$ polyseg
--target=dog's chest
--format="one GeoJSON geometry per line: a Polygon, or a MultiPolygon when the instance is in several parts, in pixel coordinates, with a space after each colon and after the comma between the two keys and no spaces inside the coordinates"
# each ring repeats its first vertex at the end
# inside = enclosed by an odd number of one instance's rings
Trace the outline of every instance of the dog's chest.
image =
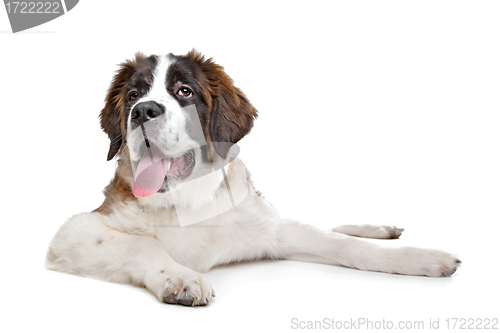
{"type": "MultiPolygon", "coordinates": [[[[274,238],[275,231],[272,213],[256,216],[251,212],[260,205],[255,202],[255,198],[250,198],[230,211],[205,221],[188,226],[181,227],[175,217],[168,222],[155,228],[155,236],[167,252],[176,262],[201,272],[208,271],[211,267],[240,260],[250,260],[264,256],[271,252],[273,244],[270,240],[274,238]]],[[[261,213],[265,213],[266,209],[260,209],[261,213]]]]}

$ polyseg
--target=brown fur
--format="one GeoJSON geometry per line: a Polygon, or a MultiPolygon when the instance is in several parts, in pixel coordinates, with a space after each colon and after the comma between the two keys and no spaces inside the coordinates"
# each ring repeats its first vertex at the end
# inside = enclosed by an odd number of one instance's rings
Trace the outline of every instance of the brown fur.
{"type": "MultiPolygon", "coordinates": [[[[210,111],[208,127],[209,139],[213,142],[236,143],[247,134],[249,133],[253,125],[254,118],[257,118],[258,112],[239,89],[234,86],[232,80],[224,71],[223,67],[213,62],[212,58],[205,59],[203,55],[193,49],[185,56],[197,63],[205,74],[205,78],[199,78],[198,81],[203,90],[203,97],[210,111]]],[[[231,145],[216,145],[215,148],[217,152],[221,157],[225,158],[231,145]]]]}
{"type": "Polygon", "coordinates": [[[104,190],[105,199],[102,205],[94,211],[100,213],[104,215],[108,215],[112,213],[114,207],[117,203],[137,200],[135,196],[132,194],[132,190],[129,184],[126,180],[132,178],[132,173],[129,165],[124,161],[126,160],[122,159],[118,161],[118,166],[116,170],[115,175],[113,179],[110,183],[104,190]]]}
{"type": "MultiPolygon", "coordinates": [[[[121,64],[119,69],[112,82],[107,94],[105,107],[101,110],[100,117],[101,128],[107,133],[110,140],[110,145],[107,158],[109,162],[116,154],[121,155],[125,143],[126,131],[125,107],[126,89],[135,70],[137,65],[145,56],[137,52],[134,60],[128,60],[121,64]]],[[[115,175],[113,179],[104,191],[105,199],[102,205],[94,211],[108,216],[117,202],[122,202],[137,199],[133,196],[131,186],[124,180],[132,173],[124,164],[123,160],[119,160],[115,175]]]]}
{"type": "MultiPolygon", "coordinates": [[[[214,63],[212,59],[205,59],[203,55],[192,49],[185,57],[193,61],[200,67],[203,74],[197,77],[198,83],[202,89],[203,99],[208,107],[209,113],[208,117],[209,121],[205,124],[204,129],[208,141],[227,144],[216,144],[215,149],[220,156],[226,157],[231,144],[236,143],[251,130],[254,120],[257,116],[257,111],[251,104],[243,93],[233,85],[232,79],[224,72],[223,67],[214,63]]],[[[106,104],[100,114],[101,127],[111,140],[107,159],[110,160],[116,155],[120,156],[127,153],[125,146],[126,128],[126,119],[125,109],[127,88],[139,62],[145,58],[144,54],[138,53],[134,60],[128,60],[120,65],[120,68],[114,78],[106,98],[106,104]]],[[[106,199],[95,211],[105,215],[109,215],[117,203],[136,200],[132,193],[132,189],[126,180],[133,176],[127,159],[122,157],[118,162],[118,166],[114,178],[104,191],[106,199]]]]}
{"type": "Polygon", "coordinates": [[[101,127],[111,140],[107,158],[109,162],[114,156],[122,150],[126,131],[125,109],[126,89],[135,70],[138,62],[145,58],[144,54],[137,53],[134,60],[128,60],[120,65],[120,68],[115,76],[106,96],[106,104],[100,114],[100,119],[101,127]]]}

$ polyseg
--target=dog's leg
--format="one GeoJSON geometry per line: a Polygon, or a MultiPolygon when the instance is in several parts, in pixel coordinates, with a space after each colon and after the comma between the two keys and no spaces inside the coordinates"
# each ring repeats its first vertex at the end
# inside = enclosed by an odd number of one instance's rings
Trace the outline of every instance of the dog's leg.
{"type": "Polygon", "coordinates": [[[104,224],[104,217],[97,213],[85,213],[70,218],[60,229],[51,242],[47,255],[46,268],[84,276],[91,276],[112,282],[132,284],[145,287],[152,292],[162,301],[168,303],[178,303],[184,305],[206,305],[214,294],[209,282],[200,274],[175,262],[165,251],[155,238],[144,235],[137,235],[120,232],[109,228],[104,224]]]}
{"type": "Polygon", "coordinates": [[[404,229],[392,226],[378,225],[342,225],[334,228],[331,231],[353,236],[365,238],[382,239],[398,239],[404,230],[404,229]]]}
{"type": "Polygon", "coordinates": [[[440,276],[449,276],[454,273],[461,262],[450,254],[443,251],[410,247],[396,248],[383,246],[365,241],[361,239],[336,233],[325,233],[312,226],[290,221],[279,224],[277,231],[278,256],[284,259],[315,262],[350,267],[365,270],[409,275],[440,276]]]}

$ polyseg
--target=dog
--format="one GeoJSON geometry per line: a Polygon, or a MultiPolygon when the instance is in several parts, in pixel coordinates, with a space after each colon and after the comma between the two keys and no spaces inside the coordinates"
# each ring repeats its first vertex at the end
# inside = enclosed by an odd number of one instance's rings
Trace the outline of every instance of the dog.
{"type": "Polygon", "coordinates": [[[110,139],[108,161],[117,156],[117,165],[114,177],[104,191],[105,201],[95,211],[72,216],[58,231],[51,242],[46,257],[46,267],[52,270],[97,278],[116,283],[125,283],[147,288],[162,302],[190,306],[207,305],[216,294],[203,274],[212,267],[235,262],[264,259],[286,259],[344,266],[361,270],[420,276],[445,277],[452,275],[461,262],[451,254],[438,250],[409,247],[399,248],[386,247],[365,241],[360,238],[390,239],[399,237],[403,230],[392,226],[344,225],[325,232],[314,227],[281,217],[276,210],[254,187],[249,173],[238,155],[237,142],[249,133],[257,116],[257,111],[220,65],[194,50],[184,55],[146,56],[140,53],[120,65],[107,94],[105,105],[100,114],[101,127],[110,139]]]}

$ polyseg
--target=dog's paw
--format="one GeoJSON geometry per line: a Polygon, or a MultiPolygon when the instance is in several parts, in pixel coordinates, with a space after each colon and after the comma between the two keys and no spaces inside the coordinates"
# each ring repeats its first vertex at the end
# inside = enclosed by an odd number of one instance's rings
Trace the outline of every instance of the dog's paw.
{"type": "Polygon", "coordinates": [[[436,251],[437,253],[431,255],[427,264],[423,266],[424,271],[425,275],[436,277],[448,277],[455,273],[461,263],[461,261],[450,254],[443,251],[436,251]]]}
{"type": "Polygon", "coordinates": [[[170,304],[178,304],[188,306],[203,306],[208,304],[212,297],[216,296],[208,280],[201,274],[189,269],[186,269],[179,273],[166,274],[166,272],[160,274],[165,276],[160,283],[157,293],[156,293],[160,301],[170,304]]]}
{"type": "Polygon", "coordinates": [[[398,239],[404,230],[404,229],[392,226],[380,225],[372,225],[366,224],[364,225],[342,225],[334,227],[331,231],[348,235],[357,237],[379,239],[398,239]]]}
{"type": "Polygon", "coordinates": [[[406,248],[406,256],[405,256],[399,260],[399,269],[396,270],[396,273],[403,274],[436,277],[447,277],[453,275],[462,262],[451,254],[444,251],[438,250],[411,248],[406,248]],[[400,260],[407,261],[404,263],[400,261],[400,260]]]}
{"type": "Polygon", "coordinates": [[[394,226],[388,226],[382,225],[384,226],[381,226],[377,229],[374,232],[373,238],[380,239],[395,239],[399,238],[404,230],[403,228],[398,228],[394,226]]]}

